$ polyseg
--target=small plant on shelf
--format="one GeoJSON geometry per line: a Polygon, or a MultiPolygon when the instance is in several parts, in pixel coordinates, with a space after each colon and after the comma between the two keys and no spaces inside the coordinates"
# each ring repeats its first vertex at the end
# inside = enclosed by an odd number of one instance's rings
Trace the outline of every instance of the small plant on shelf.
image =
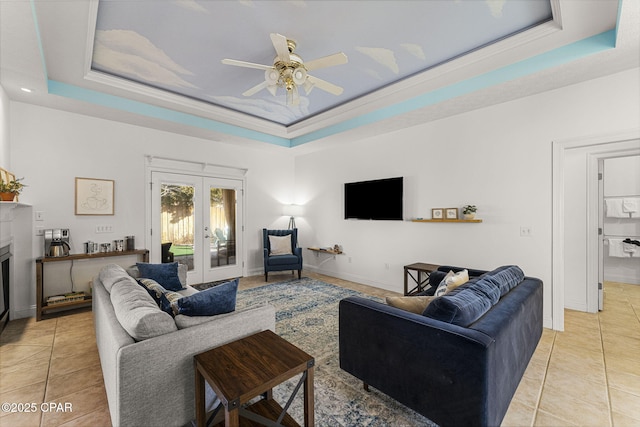
{"type": "Polygon", "coordinates": [[[23,178],[15,179],[10,181],[6,182],[0,179],[0,199],[3,201],[13,201],[17,195],[19,195],[23,189],[26,185],[21,182],[23,178]]]}
{"type": "Polygon", "coordinates": [[[464,219],[474,219],[477,208],[475,205],[465,205],[463,208],[462,212],[464,217],[464,219]]]}

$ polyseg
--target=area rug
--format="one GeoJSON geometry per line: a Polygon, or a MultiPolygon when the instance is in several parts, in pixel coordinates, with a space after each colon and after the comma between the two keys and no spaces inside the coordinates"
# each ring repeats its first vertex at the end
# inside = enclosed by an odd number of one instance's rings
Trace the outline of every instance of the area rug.
{"type": "MultiPolygon", "coordinates": [[[[364,391],[361,381],[340,369],[338,347],[338,306],[341,299],[351,296],[361,296],[376,300],[380,299],[309,278],[302,278],[271,284],[256,288],[240,291],[237,298],[237,309],[261,303],[268,303],[276,307],[276,333],[294,344],[314,357],[316,362],[314,387],[315,391],[315,416],[316,426],[344,427],[367,426],[375,427],[392,426],[437,426],[433,422],[402,405],[373,388],[368,392],[364,391]]],[[[273,389],[274,398],[284,406],[301,376],[297,376],[273,389]]],[[[299,392],[289,409],[290,414],[301,426],[303,422],[302,392],[299,392]]]]}

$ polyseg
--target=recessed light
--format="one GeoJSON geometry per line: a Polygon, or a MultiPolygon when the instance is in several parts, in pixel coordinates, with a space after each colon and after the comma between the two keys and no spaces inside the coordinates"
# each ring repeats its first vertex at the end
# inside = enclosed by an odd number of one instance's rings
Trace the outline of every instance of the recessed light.
{"type": "Polygon", "coordinates": [[[28,88],[23,87],[20,89],[24,92],[31,93],[32,91],[32,90],[28,88]]]}

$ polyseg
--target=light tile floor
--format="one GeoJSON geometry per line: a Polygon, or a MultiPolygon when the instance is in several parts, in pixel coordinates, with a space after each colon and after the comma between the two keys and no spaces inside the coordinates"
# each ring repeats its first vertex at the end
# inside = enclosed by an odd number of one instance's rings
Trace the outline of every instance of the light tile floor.
{"type": "MultiPolygon", "coordinates": [[[[524,376],[503,422],[503,426],[640,426],[640,286],[606,282],[605,287],[605,310],[595,314],[565,310],[565,332],[557,332],[545,329],[540,343],[524,376]]],[[[35,403],[35,411],[19,413],[0,411],[0,425],[33,427],[110,426],[110,420],[93,329],[92,312],[84,311],[36,322],[32,319],[21,319],[10,322],[0,337],[0,403],[35,403]],[[72,411],[65,410],[65,403],[71,404],[72,411]],[[42,402],[50,411],[42,411],[42,402]]],[[[389,295],[388,291],[316,274],[304,274],[324,281],[382,297],[389,295]]],[[[264,285],[263,276],[241,279],[241,289],[264,285]]],[[[292,278],[287,274],[270,274],[270,283],[292,278]]]]}

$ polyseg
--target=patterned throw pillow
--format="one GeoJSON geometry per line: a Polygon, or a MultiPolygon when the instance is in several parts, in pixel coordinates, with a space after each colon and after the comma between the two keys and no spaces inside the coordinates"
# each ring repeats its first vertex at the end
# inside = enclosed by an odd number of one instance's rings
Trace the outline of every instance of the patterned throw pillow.
{"type": "Polygon", "coordinates": [[[173,316],[174,315],[171,306],[172,301],[176,300],[174,294],[181,298],[181,295],[177,293],[168,291],[162,286],[154,280],[146,278],[141,278],[136,281],[143,287],[144,287],[158,305],[159,308],[164,311],[173,316]]]}
{"type": "Polygon", "coordinates": [[[434,294],[434,296],[442,296],[463,284],[469,281],[469,277],[468,270],[464,269],[455,274],[453,271],[449,271],[439,285],[434,294]]]}

